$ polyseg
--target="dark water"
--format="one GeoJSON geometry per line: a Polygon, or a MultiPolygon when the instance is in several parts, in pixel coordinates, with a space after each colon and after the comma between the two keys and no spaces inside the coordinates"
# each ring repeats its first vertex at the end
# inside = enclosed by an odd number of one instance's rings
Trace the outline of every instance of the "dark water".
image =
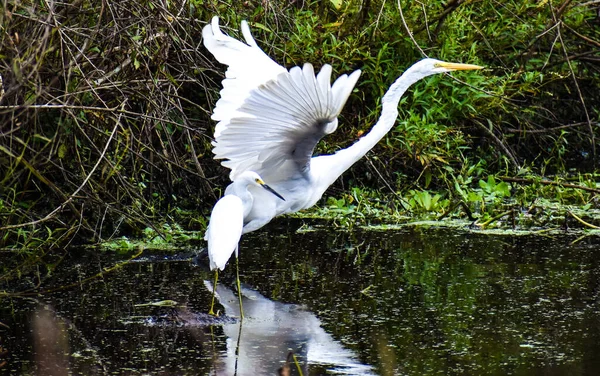
{"type": "MultiPolygon", "coordinates": [[[[234,286],[235,262],[229,264],[218,285],[220,319],[208,318],[213,274],[208,271],[206,259],[193,261],[157,251],[95,279],[85,280],[118,262],[118,256],[97,252],[74,251],[51,271],[40,270],[38,276],[24,277],[15,285],[0,286],[0,290],[34,287],[41,281],[39,289],[52,290],[40,294],[1,300],[0,313],[0,352],[0,375],[65,375],[67,368],[73,375],[199,375],[208,374],[275,375],[292,350],[305,374],[450,375],[600,375],[600,247],[594,237],[571,246],[569,237],[488,236],[444,229],[411,229],[383,232],[358,230],[351,232],[317,231],[297,232],[297,224],[282,222],[244,238],[241,245],[240,266],[246,318],[242,323],[235,319],[239,309],[234,286]],[[148,305],[148,303],[173,300],[172,306],[148,305]]],[[[291,375],[298,374],[290,356],[291,375]]]]}

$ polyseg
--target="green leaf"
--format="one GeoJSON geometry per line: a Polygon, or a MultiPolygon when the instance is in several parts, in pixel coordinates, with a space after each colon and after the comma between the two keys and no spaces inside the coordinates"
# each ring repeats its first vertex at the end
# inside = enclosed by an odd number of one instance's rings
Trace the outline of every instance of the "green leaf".
{"type": "Polygon", "coordinates": [[[482,200],[482,196],[476,192],[469,192],[467,198],[469,202],[478,202],[482,200]]]}
{"type": "Polygon", "coordinates": [[[338,10],[340,10],[342,6],[343,2],[343,0],[330,0],[331,4],[338,10]]]}
{"type": "Polygon", "coordinates": [[[61,160],[62,159],[66,156],[67,150],[67,148],[65,144],[61,144],[58,149],[58,156],[61,160]]]}

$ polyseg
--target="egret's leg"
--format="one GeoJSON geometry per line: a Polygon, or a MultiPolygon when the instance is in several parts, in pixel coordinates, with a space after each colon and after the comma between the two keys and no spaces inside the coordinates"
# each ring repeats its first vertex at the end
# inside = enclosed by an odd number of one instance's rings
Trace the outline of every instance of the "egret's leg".
{"type": "Polygon", "coordinates": [[[234,375],[237,375],[238,365],[239,356],[240,352],[240,346],[242,331],[243,321],[240,321],[239,324],[238,336],[235,353],[235,360],[234,375]]]}
{"type": "Polygon", "coordinates": [[[238,293],[240,308],[240,318],[243,319],[244,317],[242,303],[241,287],[239,275],[239,266],[238,257],[236,257],[236,269],[237,285],[238,293]]]}
{"type": "Polygon", "coordinates": [[[211,305],[209,312],[210,315],[215,315],[214,311],[213,311],[215,296],[216,289],[218,278],[218,268],[215,268],[215,277],[213,287],[213,291],[211,305]]]}

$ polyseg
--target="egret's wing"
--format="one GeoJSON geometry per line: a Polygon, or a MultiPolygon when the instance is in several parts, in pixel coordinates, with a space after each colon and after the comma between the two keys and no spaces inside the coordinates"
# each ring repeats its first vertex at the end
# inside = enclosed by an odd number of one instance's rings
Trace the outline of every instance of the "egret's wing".
{"type": "Polygon", "coordinates": [[[336,118],[357,81],[360,71],[356,71],[351,76],[344,75],[337,79],[334,85],[330,86],[331,66],[325,65],[316,79],[311,65],[288,71],[270,58],[259,48],[251,34],[247,23],[243,21],[241,27],[245,43],[223,34],[219,27],[218,17],[213,17],[211,23],[203,28],[203,43],[218,61],[228,66],[221,96],[214,110],[212,118],[219,121],[215,129],[215,159],[226,159],[222,164],[232,169],[230,176],[233,181],[242,171],[253,170],[262,175],[267,175],[265,169],[273,169],[285,165],[306,170],[315,144],[327,133],[331,133],[337,126],[336,118]],[[227,136],[222,136],[226,129],[227,136]]]}
{"type": "Polygon", "coordinates": [[[217,201],[212,211],[207,232],[205,238],[208,242],[208,251],[210,263],[210,269],[213,270],[216,266],[222,271],[232,254],[235,250],[237,257],[238,244],[242,234],[243,222],[243,204],[241,199],[234,195],[226,195],[217,201]]]}
{"type": "Polygon", "coordinates": [[[273,79],[279,74],[287,70],[267,56],[258,46],[252,36],[246,21],[242,21],[241,28],[246,44],[225,34],[220,30],[218,17],[214,16],[210,25],[205,26],[203,30],[203,41],[205,46],[215,57],[219,62],[228,66],[225,79],[222,83],[221,97],[217,103],[211,119],[219,121],[215,129],[215,138],[229,124],[229,120],[234,116],[244,101],[256,87],[273,79]]]}
{"type": "Polygon", "coordinates": [[[233,180],[244,171],[251,170],[264,177],[281,168],[292,170],[279,175],[290,175],[299,172],[304,174],[308,171],[314,147],[323,136],[332,132],[337,128],[337,117],[358,79],[361,71],[356,71],[349,76],[343,74],[331,87],[330,82],[331,69],[330,65],[324,65],[316,78],[311,64],[305,64],[303,68],[295,67],[288,71],[281,73],[275,78],[255,88],[232,117],[226,127],[215,137],[213,153],[216,159],[226,159],[221,163],[232,170],[229,178],[233,180]]]}

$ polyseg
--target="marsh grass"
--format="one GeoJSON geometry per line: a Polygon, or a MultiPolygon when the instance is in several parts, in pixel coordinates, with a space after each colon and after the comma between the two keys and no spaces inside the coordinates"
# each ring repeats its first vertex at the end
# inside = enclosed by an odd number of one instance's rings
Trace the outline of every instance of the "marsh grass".
{"type": "MultiPolygon", "coordinates": [[[[288,66],[309,62],[332,65],[336,75],[360,68],[364,74],[343,111],[340,129],[319,146],[319,153],[336,151],[369,130],[379,115],[380,99],[394,79],[423,54],[446,60],[479,64],[488,68],[480,73],[435,76],[416,84],[402,100],[398,125],[367,157],[347,173],[329,192],[337,201],[352,186],[364,192],[386,192],[397,202],[385,208],[411,214],[398,199],[405,191],[429,213],[432,206],[442,210],[463,195],[477,194],[480,181],[491,176],[515,176],[524,170],[532,177],[554,176],[563,182],[571,165],[594,170],[598,113],[593,104],[600,103],[597,2],[433,1],[425,3],[364,0],[334,2],[278,1],[104,1],[78,0],[70,3],[18,1],[5,1],[0,18],[0,69],[4,94],[0,99],[0,245],[15,250],[61,247],[73,241],[97,242],[120,236],[141,236],[147,227],[166,239],[164,228],[204,229],[208,211],[227,182],[225,171],[212,158],[210,143],[213,123],[208,117],[217,98],[223,70],[201,46],[201,29],[213,14],[220,15],[226,32],[239,37],[239,21],[247,18],[259,43],[270,56],[288,66]]],[[[594,205],[595,194],[560,192],[565,201],[594,205]]],[[[514,191],[532,201],[529,185],[514,191]]],[[[361,199],[366,202],[386,201],[370,193],[361,199]]],[[[595,187],[595,177],[584,183],[595,187]]]]}
{"type": "MultiPolygon", "coordinates": [[[[214,94],[207,89],[218,86],[210,64],[199,47],[201,24],[183,3],[173,3],[167,8],[157,2],[97,2],[77,1],[71,4],[50,2],[34,3],[9,2],[1,21],[6,33],[2,34],[2,68],[5,92],[0,109],[2,132],[0,148],[2,168],[2,229],[6,240],[25,228],[33,240],[48,227],[52,233],[44,239],[46,244],[62,244],[76,232],[93,241],[109,238],[123,230],[130,231],[150,226],[158,229],[166,214],[177,217],[176,207],[197,205],[203,196],[216,198],[198,155],[208,154],[207,120],[214,94]]],[[[26,248],[34,246],[29,239],[20,238],[16,242],[26,248]]]]}

